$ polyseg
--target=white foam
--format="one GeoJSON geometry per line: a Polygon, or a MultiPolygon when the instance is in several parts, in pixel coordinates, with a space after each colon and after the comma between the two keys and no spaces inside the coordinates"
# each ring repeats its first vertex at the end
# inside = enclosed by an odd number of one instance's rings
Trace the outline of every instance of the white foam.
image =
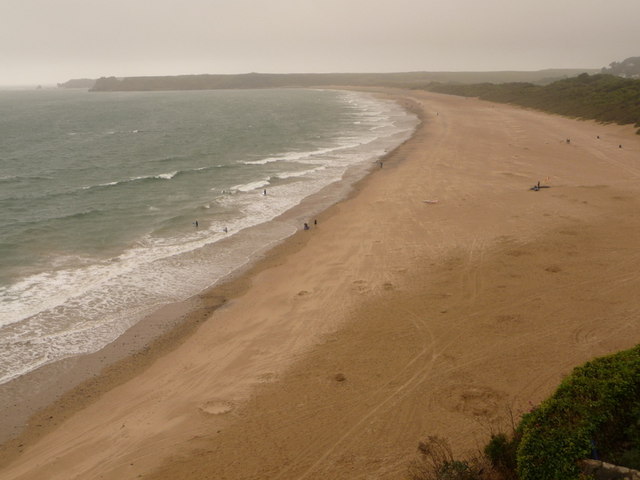
{"type": "Polygon", "coordinates": [[[328,167],[324,166],[321,166],[316,168],[300,171],[296,171],[282,172],[275,175],[274,177],[281,179],[293,178],[304,177],[312,174],[318,172],[325,170],[328,167]]]}
{"type": "Polygon", "coordinates": [[[164,179],[171,179],[174,177],[178,174],[178,171],[174,171],[167,173],[158,175],[153,177],[153,178],[164,179]]]}
{"type": "MultiPolygon", "coordinates": [[[[127,179],[123,180],[101,183],[102,184],[90,185],[81,187],[81,190],[86,190],[94,188],[108,187],[143,180],[152,179],[156,179],[169,180],[175,177],[181,171],[173,171],[171,172],[153,175],[147,175],[131,177],[127,179]]],[[[200,170],[205,169],[208,167],[203,167],[201,168],[192,170],[200,170]]]]}
{"type": "Polygon", "coordinates": [[[275,157],[268,157],[266,158],[254,161],[248,161],[242,162],[243,164],[248,165],[264,165],[266,164],[284,160],[283,158],[275,157]]]}
{"type": "Polygon", "coordinates": [[[262,188],[270,184],[268,180],[261,181],[251,182],[250,183],[238,185],[231,187],[230,191],[248,192],[262,188]]]}
{"type": "Polygon", "coordinates": [[[116,183],[126,183],[132,181],[144,180],[149,179],[171,179],[176,176],[180,172],[176,171],[166,173],[153,175],[148,175],[132,177],[126,180],[116,183]]]}

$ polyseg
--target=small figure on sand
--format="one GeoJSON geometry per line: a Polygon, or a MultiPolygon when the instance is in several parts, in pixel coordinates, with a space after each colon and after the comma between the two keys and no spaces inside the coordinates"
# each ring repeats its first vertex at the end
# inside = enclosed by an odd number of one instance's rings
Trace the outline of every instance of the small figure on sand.
{"type": "Polygon", "coordinates": [[[198,228],[199,224],[197,220],[194,222],[195,227],[198,228]]]}
{"type": "Polygon", "coordinates": [[[314,219],[314,225],[317,225],[317,219],[314,219]]]}
{"type": "Polygon", "coordinates": [[[619,146],[620,150],[622,147],[622,146],[620,143],[619,146]]]}
{"type": "MultiPolygon", "coordinates": [[[[549,188],[549,186],[543,185],[542,186],[539,180],[538,183],[529,189],[533,191],[538,191],[544,188],[549,188]]],[[[547,178],[549,178],[548,176],[547,178]]]]}
{"type": "Polygon", "coordinates": [[[267,191],[265,188],[263,191],[263,195],[266,196],[267,195],[267,191]]]}
{"type": "Polygon", "coordinates": [[[380,168],[383,168],[383,161],[381,160],[380,159],[379,164],[380,168]]]}
{"type": "Polygon", "coordinates": [[[228,231],[227,227],[225,226],[223,229],[224,233],[227,233],[228,231]]]}
{"type": "Polygon", "coordinates": [[[309,223],[304,223],[304,230],[309,230],[310,228],[308,224],[309,223]]]}
{"type": "Polygon", "coordinates": [[[566,140],[567,145],[568,144],[570,144],[570,140],[568,137],[566,140]]]}

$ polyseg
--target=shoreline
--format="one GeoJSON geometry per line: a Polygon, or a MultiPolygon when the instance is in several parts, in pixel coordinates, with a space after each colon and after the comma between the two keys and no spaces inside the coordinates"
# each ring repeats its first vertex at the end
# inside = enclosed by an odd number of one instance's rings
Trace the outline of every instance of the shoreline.
{"type": "Polygon", "coordinates": [[[114,372],[117,382],[98,395],[85,390],[66,400],[52,420],[43,412],[22,440],[4,445],[1,462],[13,479],[45,467],[51,478],[131,477],[152,472],[151,478],[206,478],[212,471],[239,478],[351,478],[354,471],[396,479],[423,434],[447,435],[456,453],[470,450],[488,431],[481,426],[504,422],[506,405],[515,413],[546,396],[572,367],[588,358],[624,347],[640,335],[632,314],[638,306],[631,292],[638,285],[636,256],[629,255],[640,228],[634,217],[619,225],[637,206],[635,181],[640,175],[632,160],[640,145],[624,128],[577,121],[479,101],[426,93],[386,91],[414,98],[428,116],[410,139],[390,153],[384,168],[354,184],[351,194],[319,215],[319,229],[292,235],[230,284],[225,303],[213,297],[205,323],[193,318],[196,334],[167,340],[171,347],[141,366],[135,381],[127,381],[129,372],[114,372]],[[549,175],[553,188],[543,192],[528,192],[528,187],[549,175]],[[596,133],[606,132],[606,142],[595,142],[596,133]],[[64,428],[55,428],[66,409],[64,428]],[[333,380],[339,372],[347,377],[344,383],[333,380]],[[617,143],[631,144],[619,153],[617,143]],[[572,146],[563,144],[570,131],[572,146]]]}
{"type": "MultiPolygon", "coordinates": [[[[239,267],[204,290],[182,301],[167,304],[147,315],[119,337],[96,352],[66,358],[45,365],[0,385],[0,445],[0,459],[10,443],[22,443],[21,437],[36,438],[56,427],[64,418],[89,404],[102,391],[108,390],[142,372],[146,366],[193,334],[200,323],[229,300],[241,295],[249,286],[251,277],[268,266],[285,242],[302,246],[296,237],[304,233],[300,230],[253,253],[246,264],[239,267]],[[76,392],[82,392],[85,401],[79,401],[76,392]],[[29,404],[22,403],[22,398],[30,398],[29,404]],[[39,425],[34,429],[29,430],[30,425],[39,425]],[[77,399],[70,403],[69,396],[77,399]]],[[[328,185],[268,223],[293,223],[301,225],[310,218],[319,218],[334,205],[354,194],[359,184],[377,170],[377,164],[359,165],[347,170],[340,181],[328,185]]],[[[391,98],[417,117],[421,111],[405,98],[391,98]]],[[[250,236],[264,228],[265,224],[259,224],[237,234],[250,236]]],[[[380,159],[386,159],[410,137],[380,159]]],[[[419,127],[422,121],[419,117],[412,136],[419,127]]],[[[388,99],[389,95],[377,94],[388,99]]]]}
{"type": "MultiPolygon", "coordinates": [[[[56,242],[32,247],[18,247],[23,231],[17,226],[13,235],[17,258],[3,260],[2,290],[7,294],[0,309],[5,360],[0,368],[0,384],[65,356],[93,352],[111,342],[125,330],[166,303],[183,300],[198,293],[246,262],[254,252],[295,232],[301,224],[270,220],[297,205],[304,197],[338,180],[353,163],[368,165],[408,136],[417,121],[394,102],[379,100],[368,94],[344,91],[289,91],[235,93],[228,96],[200,94],[191,99],[177,93],[166,98],[189,105],[194,101],[211,102],[211,107],[241,99],[287,99],[292,101],[292,108],[300,102],[329,102],[341,119],[306,140],[282,137],[263,152],[258,152],[259,145],[250,142],[240,148],[246,150],[247,158],[194,156],[189,167],[181,164],[180,155],[153,165],[155,175],[139,176],[128,170],[104,172],[115,181],[104,184],[76,175],[68,179],[70,189],[77,193],[75,209],[91,209],[93,194],[116,198],[120,189],[134,188],[141,204],[100,221],[100,228],[111,230],[111,220],[116,221],[109,238],[118,238],[118,246],[100,243],[91,253],[74,254],[74,245],[93,241],[87,228],[80,237],[67,228],[56,234],[57,219],[52,226],[56,242]],[[167,203],[162,197],[168,187],[173,192],[184,190],[180,202],[167,203]],[[272,229],[262,228],[254,234],[238,234],[255,224],[273,225],[272,229]],[[121,222],[131,214],[143,216],[130,228],[121,222]],[[371,110],[385,112],[381,117],[370,117],[371,110]],[[28,332],[41,330],[41,334],[33,338],[28,332]],[[195,219],[200,219],[198,228],[191,228],[195,219]],[[270,196],[260,195],[266,186],[270,196]],[[190,203],[188,207],[180,207],[182,201],[190,203]]],[[[107,131],[97,135],[96,142],[110,141],[113,133],[126,136],[121,143],[125,149],[132,142],[153,157],[161,155],[153,130],[148,125],[142,130],[107,131]]],[[[81,93],[63,102],[72,111],[85,103],[92,104],[89,95],[81,93]]],[[[6,196],[18,198],[17,175],[8,179],[6,196]]],[[[196,146],[203,134],[196,124],[184,131],[196,146]]],[[[301,122],[309,122],[310,128],[319,128],[318,121],[300,108],[301,122]]],[[[73,140],[63,157],[73,162],[76,133],[67,132],[73,140]]],[[[218,134],[204,135],[203,143],[219,143],[218,134]]],[[[146,100],[132,97],[134,112],[146,100]]],[[[64,180],[53,175],[51,189],[64,180]]],[[[289,128],[285,121],[277,130],[289,128]]],[[[160,108],[159,116],[170,114],[160,108]]],[[[240,129],[243,122],[231,122],[240,129]]],[[[28,202],[20,208],[32,209],[28,202]]]]}

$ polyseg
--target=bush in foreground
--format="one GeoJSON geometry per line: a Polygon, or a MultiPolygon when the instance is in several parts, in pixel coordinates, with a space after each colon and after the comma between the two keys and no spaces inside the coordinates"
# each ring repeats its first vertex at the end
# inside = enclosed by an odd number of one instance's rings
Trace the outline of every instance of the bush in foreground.
{"type": "Polygon", "coordinates": [[[640,345],[632,349],[597,359],[576,368],[570,376],[563,381],[553,396],[546,400],[534,411],[524,415],[519,427],[522,437],[517,453],[517,468],[521,480],[576,480],[581,478],[577,460],[598,456],[609,463],[618,463],[639,458],[640,450],[640,345]]]}
{"type": "MultiPolygon", "coordinates": [[[[408,474],[409,480],[515,480],[515,467],[511,470],[502,468],[500,461],[493,463],[490,455],[482,454],[463,460],[455,459],[447,441],[437,436],[431,436],[418,444],[419,458],[410,464],[408,474]]],[[[502,459],[510,454],[501,445],[495,445],[492,451],[496,457],[502,459]]],[[[506,444],[511,444],[507,439],[506,444]]]]}

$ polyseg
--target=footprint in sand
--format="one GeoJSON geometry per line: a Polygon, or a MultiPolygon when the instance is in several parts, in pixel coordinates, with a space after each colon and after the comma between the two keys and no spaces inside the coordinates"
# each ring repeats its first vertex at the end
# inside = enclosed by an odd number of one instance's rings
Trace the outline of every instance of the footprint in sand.
{"type": "Polygon", "coordinates": [[[369,289],[367,284],[368,283],[363,280],[357,280],[352,282],[352,290],[358,293],[365,293],[370,290],[369,289]]]}
{"type": "Polygon", "coordinates": [[[233,410],[234,406],[231,402],[220,400],[214,400],[207,402],[199,407],[199,410],[204,413],[210,415],[222,415],[228,413],[233,410]]]}
{"type": "Polygon", "coordinates": [[[486,386],[458,385],[453,385],[443,390],[439,400],[441,404],[449,411],[456,412],[475,417],[481,417],[494,418],[499,412],[501,406],[507,396],[503,393],[486,386]]]}

